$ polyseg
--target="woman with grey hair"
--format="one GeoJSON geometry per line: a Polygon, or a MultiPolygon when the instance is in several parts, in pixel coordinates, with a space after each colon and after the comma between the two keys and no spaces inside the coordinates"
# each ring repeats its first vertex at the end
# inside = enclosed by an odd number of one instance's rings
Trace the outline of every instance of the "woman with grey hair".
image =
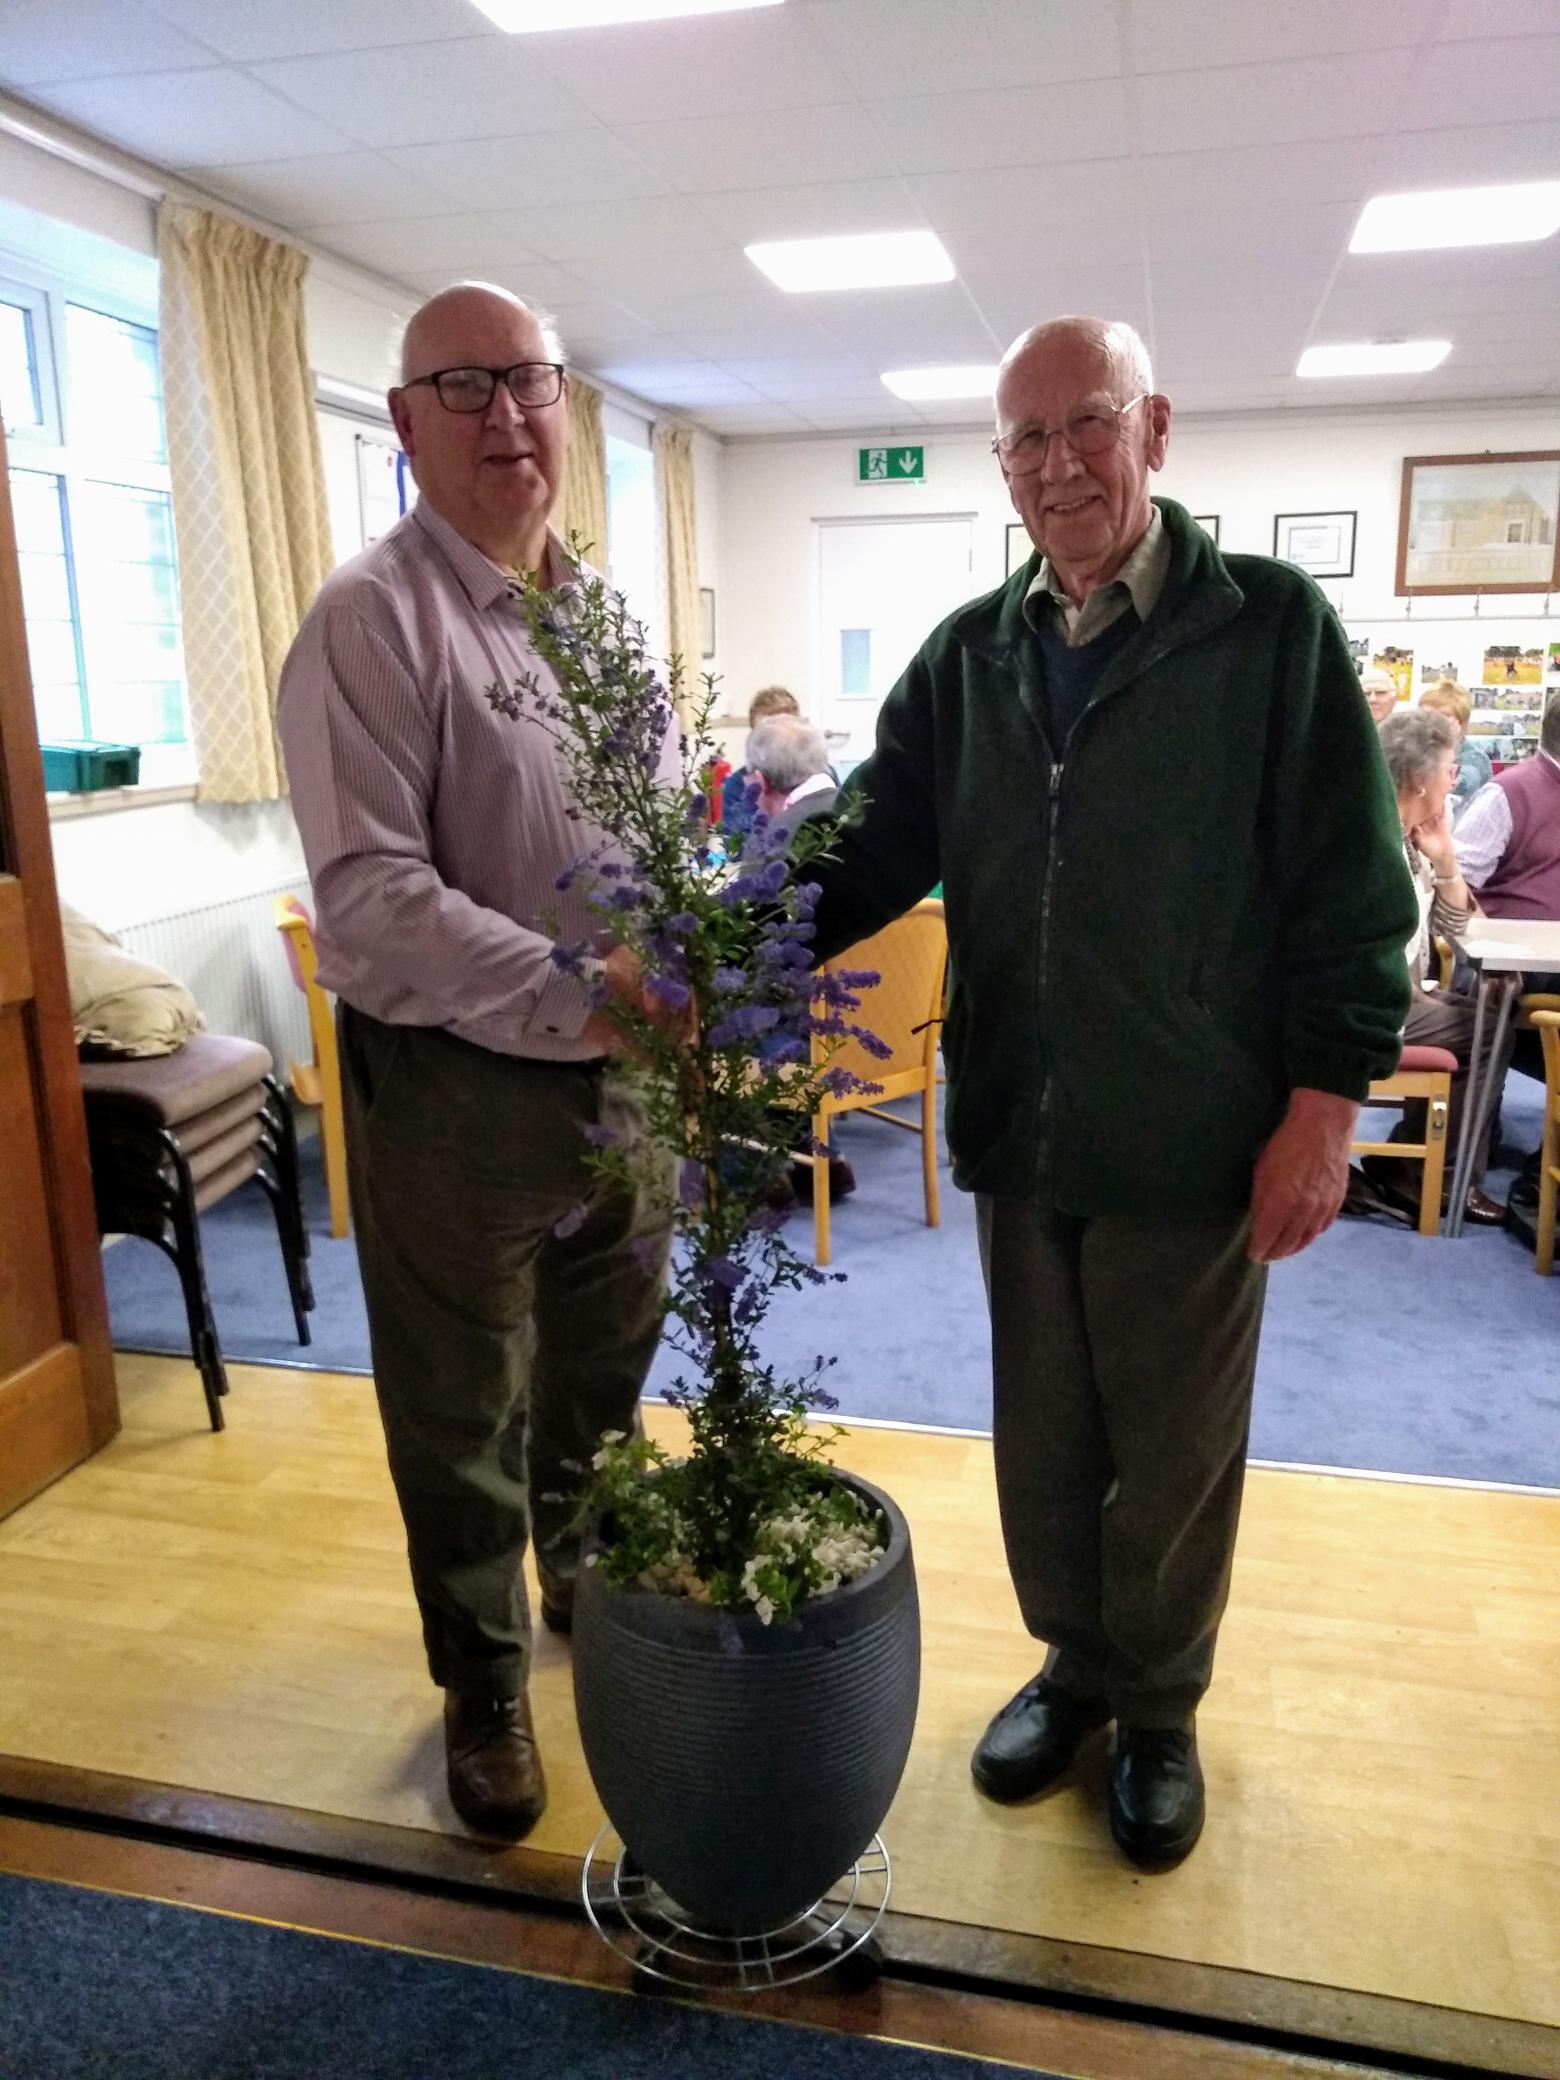
{"type": "MultiPolygon", "coordinates": [[[[1419,895],[1419,925],[1406,950],[1414,994],[1404,1033],[1404,1043],[1450,1050],[1460,1065],[1452,1081],[1448,1138],[1455,1147],[1465,1100],[1476,1013],[1471,1001],[1435,986],[1434,939],[1460,940],[1477,906],[1462,876],[1452,839],[1449,800],[1456,779],[1459,732],[1453,718],[1435,708],[1414,707],[1395,710],[1380,726],[1379,739],[1396,795],[1406,860],[1419,895]]],[[[1365,1176],[1388,1210],[1417,1216],[1419,1189],[1417,1166],[1403,1158],[1365,1158],[1365,1176]]],[[[1486,1150],[1476,1150],[1465,1216],[1476,1223],[1500,1224],[1505,1209],[1481,1189],[1486,1150]]],[[[1409,1105],[1390,1139],[1417,1141],[1424,1139],[1424,1104],[1409,1105]]],[[[1499,1071],[1503,1077],[1509,1058],[1509,1042],[1499,1071]]],[[[1483,1045],[1488,1050],[1492,1036],[1488,1027],[1483,1045]]]]}

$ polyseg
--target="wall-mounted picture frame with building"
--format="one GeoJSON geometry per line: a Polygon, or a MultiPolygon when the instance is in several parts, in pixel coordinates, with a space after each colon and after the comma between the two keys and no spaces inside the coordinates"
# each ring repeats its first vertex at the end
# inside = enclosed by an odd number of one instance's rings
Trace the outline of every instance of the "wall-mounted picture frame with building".
{"type": "Polygon", "coordinates": [[[715,608],[715,594],[712,587],[700,587],[699,592],[701,627],[701,657],[708,660],[716,655],[715,608]]]}
{"type": "Polygon", "coordinates": [[[1027,529],[1020,523],[1007,523],[1005,530],[1005,560],[1004,577],[1010,577],[1027,562],[1033,548],[1027,529]]]}
{"type": "Polygon", "coordinates": [[[1220,541],[1220,515],[1195,515],[1194,519],[1195,523],[1206,531],[1217,546],[1220,541]]]}
{"type": "Polygon", "coordinates": [[[1405,457],[1403,468],[1395,590],[1400,597],[1480,593],[1544,593],[1560,589],[1560,454],[1559,450],[1405,457]]]}
{"type": "Polygon", "coordinates": [[[1316,578],[1345,578],[1353,576],[1357,514],[1352,511],[1277,514],[1274,519],[1273,556],[1291,563],[1316,578]]]}

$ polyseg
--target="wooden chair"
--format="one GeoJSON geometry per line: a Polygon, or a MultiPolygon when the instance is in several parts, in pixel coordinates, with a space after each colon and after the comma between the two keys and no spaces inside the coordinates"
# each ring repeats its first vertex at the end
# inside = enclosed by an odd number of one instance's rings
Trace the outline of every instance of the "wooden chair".
{"type": "Polygon", "coordinates": [[[1552,997],[1545,999],[1530,998],[1523,1007],[1525,1020],[1540,1033],[1543,1051],[1545,1082],[1544,1128],[1540,1156],[1540,1184],[1537,1225],[1536,1268],[1540,1275],[1550,1276],[1554,1264],[1557,1216],[1557,1189],[1560,1185],[1560,1001],[1552,997]],[[1555,1008],[1535,1008],[1546,1003],[1555,1008]]]}
{"type": "MultiPolygon", "coordinates": [[[[942,901],[928,899],[878,933],[847,950],[828,968],[879,972],[879,984],[861,994],[861,1008],[853,1018],[892,1048],[890,1057],[879,1060],[851,1039],[829,1058],[831,1063],[881,1087],[877,1094],[827,1097],[812,1118],[812,1135],[820,1153],[811,1153],[816,1264],[824,1267],[831,1261],[828,1150],[832,1118],[856,1109],[921,1136],[926,1225],[939,1226],[936,1118],[937,1053],[947,949],[942,901]],[[905,1119],[882,1109],[890,1100],[919,1093],[921,1100],[920,1120],[905,1119]]],[[[828,1042],[814,1041],[814,1061],[828,1055],[828,1042]]]]}
{"type": "Polygon", "coordinates": [[[285,944],[295,982],[305,995],[313,1050],[312,1062],[290,1064],[290,1085],[299,1102],[318,1109],[332,1238],[343,1238],[351,1231],[341,1080],[335,1023],[330,997],[317,980],[318,960],[310,915],[296,897],[287,895],[277,898],[274,917],[285,944]]]}
{"type": "Polygon", "coordinates": [[[1366,1105],[1405,1105],[1418,1099],[1427,1103],[1426,1138],[1422,1143],[1355,1141],[1351,1152],[1420,1160],[1423,1166],[1418,1232],[1424,1235],[1435,1235],[1440,1225],[1451,1079],[1459,1064],[1450,1050],[1409,1045],[1402,1049],[1398,1069],[1392,1076],[1372,1082],[1366,1105]]]}

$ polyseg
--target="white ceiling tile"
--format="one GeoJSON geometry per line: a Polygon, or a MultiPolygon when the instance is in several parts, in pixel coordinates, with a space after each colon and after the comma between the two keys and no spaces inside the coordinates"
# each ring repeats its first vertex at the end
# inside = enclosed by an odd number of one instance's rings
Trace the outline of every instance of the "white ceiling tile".
{"type": "Polygon", "coordinates": [[[254,60],[499,33],[468,0],[142,0],[142,4],[233,60],[254,60]]]}
{"type": "Polygon", "coordinates": [[[1493,127],[1510,122],[1550,119],[1560,101],[1560,34],[1441,45],[1432,50],[1414,82],[1415,126],[1450,126],[1464,123],[1472,111],[1486,111],[1493,127]]]}
{"type": "Polygon", "coordinates": [[[688,414],[697,424],[723,436],[743,435],[758,436],[803,432],[806,422],[791,411],[775,404],[761,404],[753,407],[742,405],[714,405],[697,407],[688,414]]]}
{"type": "Polygon", "coordinates": [[[755,190],[702,196],[699,200],[708,217],[723,226],[729,238],[742,245],[757,241],[924,228],[927,219],[901,179],[890,178],[881,180],[768,187],[755,190]]]}
{"type": "Polygon", "coordinates": [[[1554,0],[1449,0],[1439,33],[1443,40],[1483,40],[1488,38],[1549,34],[1554,32],[1554,0]]]}
{"type": "Polygon", "coordinates": [[[220,67],[206,70],[150,73],[128,78],[83,81],[33,90],[33,99],[155,163],[171,167],[270,160],[340,153],[352,142],[342,131],[295,107],[261,83],[239,71],[220,67]]]}
{"type": "Polygon", "coordinates": [[[706,361],[688,362],[642,358],[599,365],[597,372],[606,380],[649,400],[668,404],[725,403],[756,405],[764,402],[753,388],[728,375],[718,365],[706,361]]]}
{"type": "Polygon", "coordinates": [[[632,124],[618,132],[624,142],[682,192],[699,194],[774,186],[776,173],[804,173],[811,182],[853,181],[892,173],[895,161],[874,127],[855,103],[835,103],[775,112],[632,124]]]}
{"type": "Polygon", "coordinates": [[[387,149],[384,156],[462,205],[512,209],[522,202],[536,207],[622,201],[671,192],[667,179],[647,166],[608,129],[596,124],[545,136],[499,136],[448,143],[434,143],[387,149]]]}
{"type": "Polygon", "coordinates": [[[1560,118],[1530,122],[1498,122],[1452,128],[1393,130],[1380,140],[1371,193],[1560,177],[1560,118]]]}
{"type": "Polygon", "coordinates": [[[415,218],[449,213],[448,198],[377,154],[358,151],[310,158],[234,165],[195,166],[188,169],[192,181],[280,225],[296,228],[398,217],[415,218]]]}
{"type": "Polygon", "coordinates": [[[1036,280],[1044,279],[1048,271],[1059,270],[1081,275],[1142,263],[1143,240],[1141,227],[1133,215],[1114,214],[1087,225],[1075,219],[1027,221],[1021,217],[981,230],[946,231],[941,235],[962,279],[969,279],[1026,270],[1036,280]]]}
{"type": "Polygon", "coordinates": [[[1304,6],[1273,5],[1269,0],[1127,0],[1129,53],[1133,67],[1140,74],[1298,57],[1331,57],[1359,49],[1414,46],[1435,31],[1445,0],[1326,0],[1307,0],[1304,6]]]}
{"type": "Polygon", "coordinates": [[[764,358],[733,356],[717,357],[731,375],[773,395],[775,386],[823,385],[807,393],[814,395],[838,395],[842,387],[852,387],[871,380],[873,372],[860,356],[845,353],[817,354],[801,352],[764,358]]]}
{"type": "Polygon", "coordinates": [[[805,9],[788,6],[593,31],[557,32],[545,38],[547,70],[599,118],[614,124],[632,124],[819,105],[843,99],[837,71],[817,45],[805,9]]]}
{"type": "Polygon", "coordinates": [[[529,209],[495,209],[489,213],[523,237],[537,251],[564,262],[626,254],[649,255],[674,252],[707,251],[731,245],[728,234],[706,216],[696,204],[678,195],[631,200],[559,205],[529,209]]]}
{"type": "Polygon", "coordinates": [[[1122,65],[1115,8],[1089,0],[915,0],[830,0],[814,12],[819,31],[857,93],[865,100],[983,88],[1002,82],[1017,86],[1098,79],[1118,73],[1122,65]]]}
{"type": "Polygon", "coordinates": [[[1131,134],[1125,83],[1117,78],[1091,82],[1086,93],[1064,97],[1052,89],[1008,87],[932,94],[870,104],[870,111],[899,169],[908,174],[969,171],[988,168],[1054,164],[1073,159],[1105,160],[1125,150],[1131,134]]]}
{"type": "MultiPolygon", "coordinates": [[[[865,436],[894,431],[916,433],[927,423],[919,408],[894,398],[880,387],[876,395],[856,401],[843,400],[834,405],[803,404],[794,408],[813,430],[865,436]]],[[[854,481],[854,468],[841,474],[841,486],[854,481]]]]}
{"type": "Polygon", "coordinates": [[[55,0],[5,0],[0,12],[0,81],[21,88],[73,80],[216,64],[212,50],[127,0],[72,0],[68,7],[55,0]]]}
{"type": "Polygon", "coordinates": [[[661,300],[741,294],[756,270],[735,246],[718,251],[620,256],[609,258],[579,256],[574,269],[592,290],[641,310],[640,294],[661,300]]]}
{"type": "Polygon", "coordinates": [[[431,270],[444,266],[447,280],[468,269],[515,265],[538,258],[521,240],[486,216],[476,213],[336,225],[323,240],[333,251],[380,271],[431,270]]]}
{"type": "Polygon", "coordinates": [[[1344,202],[1360,205],[1381,187],[1379,171],[1383,150],[1390,148],[1379,134],[1354,138],[1253,145],[1149,155],[1136,162],[1145,201],[1164,210],[1270,206],[1285,209],[1297,204],[1344,202]]]}
{"type": "Polygon", "coordinates": [[[1210,258],[1155,267],[1151,273],[1151,290],[1156,318],[1170,318],[1188,311],[1199,312],[1213,305],[1231,305],[1255,310],[1280,311],[1308,319],[1327,285],[1333,262],[1330,257],[1303,264],[1293,261],[1282,271],[1267,266],[1260,255],[1243,255],[1228,259],[1210,258]]]}
{"type": "Polygon", "coordinates": [[[698,358],[727,362],[759,361],[783,354],[818,355],[837,350],[830,336],[809,319],[801,323],[777,320],[747,327],[707,326],[688,320],[684,314],[662,310],[656,323],[679,342],[684,351],[698,358]]]}
{"type": "Polygon", "coordinates": [[[1403,85],[1403,60],[1397,52],[1365,52],[1341,56],[1168,73],[1142,84],[1139,95],[1141,148],[1148,153],[1199,150],[1215,138],[1227,146],[1282,143],[1310,139],[1374,135],[1391,127],[1388,112],[1397,105],[1403,85]]]}
{"type": "Polygon", "coordinates": [[[303,108],[329,116],[362,144],[401,145],[564,131],[588,124],[590,114],[509,39],[476,37],[463,40],[310,56],[253,65],[253,74],[303,108]]]}
{"type": "Polygon", "coordinates": [[[1033,235],[1062,230],[1081,241],[1097,221],[1134,215],[1140,207],[1138,176],[1132,160],[1117,157],[1042,168],[1014,168],[996,172],[955,172],[909,176],[906,185],[924,209],[929,222],[941,232],[1006,233],[1018,249],[1033,235]]]}
{"type": "Polygon", "coordinates": [[[533,259],[462,265],[453,262],[431,267],[402,267],[384,270],[426,295],[434,294],[470,276],[510,291],[534,307],[550,312],[558,305],[582,298],[582,285],[565,270],[545,261],[533,259]]]}
{"type": "Polygon", "coordinates": [[[1310,204],[1284,210],[1224,208],[1174,209],[1161,214],[1151,208],[1143,225],[1152,266],[1169,262],[1250,256],[1273,266],[1299,252],[1332,261],[1345,250],[1358,212],[1349,204],[1310,204]]]}

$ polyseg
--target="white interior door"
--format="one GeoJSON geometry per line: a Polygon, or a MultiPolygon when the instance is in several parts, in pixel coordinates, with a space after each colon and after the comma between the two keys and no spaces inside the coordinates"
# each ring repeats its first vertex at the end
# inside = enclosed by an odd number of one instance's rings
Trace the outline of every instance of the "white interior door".
{"type": "Polygon", "coordinates": [[[830,733],[833,761],[842,774],[871,751],[879,706],[921,644],[942,619],[972,595],[973,514],[878,519],[817,521],[820,619],[817,686],[821,689],[823,727],[830,733]]]}

